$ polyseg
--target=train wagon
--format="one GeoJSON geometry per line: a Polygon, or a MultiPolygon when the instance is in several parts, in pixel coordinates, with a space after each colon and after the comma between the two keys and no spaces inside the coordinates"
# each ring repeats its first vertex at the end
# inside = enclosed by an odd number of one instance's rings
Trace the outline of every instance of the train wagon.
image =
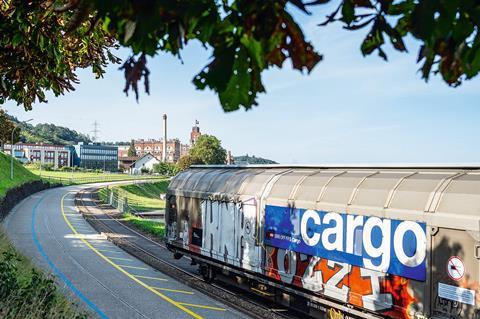
{"type": "Polygon", "coordinates": [[[213,280],[216,275],[226,277],[280,303],[319,318],[480,318],[479,260],[480,256],[480,169],[475,167],[424,167],[298,166],[194,166],[173,178],[168,189],[166,213],[167,245],[177,258],[187,254],[197,262],[205,279],[213,280]]]}

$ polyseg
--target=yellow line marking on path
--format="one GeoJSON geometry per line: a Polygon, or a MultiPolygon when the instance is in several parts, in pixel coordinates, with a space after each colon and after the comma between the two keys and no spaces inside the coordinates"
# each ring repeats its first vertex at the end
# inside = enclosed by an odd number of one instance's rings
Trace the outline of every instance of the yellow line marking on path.
{"type": "Polygon", "coordinates": [[[130,261],[134,261],[134,260],[126,258],[114,257],[107,257],[110,259],[117,260],[130,261]]]}
{"type": "MultiPolygon", "coordinates": [[[[187,308],[180,303],[161,293],[129,273],[123,269],[117,264],[110,260],[90,244],[89,242],[82,238],[79,239],[89,248],[108,263],[118,270],[120,272],[143,287],[155,294],[164,300],[178,308],[188,314],[197,319],[202,319],[204,318],[200,315],[187,308]]],[[[61,200],[61,211],[64,219],[67,224],[74,234],[79,234],[69,221],[65,213],[64,203],[65,197],[70,193],[65,193],[61,200]]]]}
{"type": "Polygon", "coordinates": [[[167,279],[155,277],[144,276],[140,275],[135,275],[135,277],[139,278],[148,279],[162,281],[168,281],[167,279]]]}
{"type": "Polygon", "coordinates": [[[154,289],[158,290],[171,292],[180,293],[186,294],[193,295],[194,293],[190,291],[179,290],[166,288],[150,286],[154,289]]]}
{"type": "Polygon", "coordinates": [[[194,307],[207,309],[221,311],[226,311],[226,309],[225,308],[221,308],[217,307],[209,306],[195,304],[183,303],[179,303],[182,305],[190,307],[194,307]]]}
{"type": "MultiPolygon", "coordinates": [[[[116,265],[122,268],[138,269],[141,270],[149,270],[148,268],[135,266],[131,266],[127,265],[118,264],[116,265]]],[[[109,258],[108,256],[107,258],[109,258]]]]}

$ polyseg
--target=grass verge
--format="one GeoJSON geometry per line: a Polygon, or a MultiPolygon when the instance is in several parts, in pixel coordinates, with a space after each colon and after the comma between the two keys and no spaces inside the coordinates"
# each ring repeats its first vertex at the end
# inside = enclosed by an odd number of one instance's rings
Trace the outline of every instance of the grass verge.
{"type": "Polygon", "coordinates": [[[123,220],[134,225],[141,230],[142,230],[152,235],[157,237],[162,238],[165,236],[165,227],[164,223],[141,218],[141,217],[136,216],[129,213],[124,213],[123,216],[123,220]]]}
{"type": "Polygon", "coordinates": [[[80,310],[78,306],[69,301],[57,288],[52,277],[44,274],[36,268],[32,266],[30,260],[20,254],[15,250],[2,229],[0,229],[0,318],[10,319],[11,318],[50,319],[79,319],[88,318],[89,314],[80,310]]]}
{"type": "Polygon", "coordinates": [[[14,160],[14,178],[12,181],[10,178],[10,165],[11,157],[0,152],[0,198],[4,196],[7,190],[28,182],[41,179],[39,177],[28,170],[24,168],[22,164],[16,160],[14,160]]]}
{"type": "MultiPolygon", "coordinates": [[[[162,180],[158,182],[135,184],[116,186],[110,189],[110,190],[114,189],[115,197],[123,198],[127,198],[128,206],[134,211],[141,212],[158,210],[165,208],[165,201],[160,198],[160,194],[166,193],[169,181],[167,180],[162,180]]],[[[99,199],[104,202],[107,202],[107,192],[105,188],[102,188],[99,192],[99,199]]]]}
{"type": "Polygon", "coordinates": [[[48,181],[54,181],[62,183],[67,185],[76,184],[80,184],[102,182],[118,181],[139,180],[161,179],[164,178],[159,176],[137,175],[132,175],[117,173],[105,173],[83,172],[52,171],[42,171],[35,169],[29,170],[34,174],[48,181]]]}

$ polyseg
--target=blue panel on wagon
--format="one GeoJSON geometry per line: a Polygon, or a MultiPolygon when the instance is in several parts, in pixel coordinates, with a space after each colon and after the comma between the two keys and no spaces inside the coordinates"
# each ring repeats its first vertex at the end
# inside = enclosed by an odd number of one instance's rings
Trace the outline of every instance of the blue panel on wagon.
{"type": "Polygon", "coordinates": [[[421,222],[396,220],[379,217],[337,213],[267,205],[265,211],[265,243],[271,246],[320,257],[386,273],[392,274],[425,282],[426,274],[426,224],[421,222]]]}

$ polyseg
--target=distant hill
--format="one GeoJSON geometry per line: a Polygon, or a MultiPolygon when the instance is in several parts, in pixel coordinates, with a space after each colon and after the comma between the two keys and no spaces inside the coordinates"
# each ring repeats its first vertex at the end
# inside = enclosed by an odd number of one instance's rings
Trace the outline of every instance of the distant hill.
{"type": "Polygon", "coordinates": [[[247,154],[248,155],[238,156],[234,156],[234,160],[235,164],[243,165],[246,164],[278,164],[278,163],[272,160],[266,159],[259,157],[253,156],[255,155],[250,156],[247,154]]]}
{"type": "Polygon", "coordinates": [[[32,125],[27,123],[23,123],[13,116],[9,116],[11,120],[18,124],[21,129],[21,135],[20,140],[25,143],[45,143],[49,144],[72,145],[76,144],[79,142],[89,143],[93,141],[88,136],[68,128],[51,124],[42,124],[32,125]]]}

